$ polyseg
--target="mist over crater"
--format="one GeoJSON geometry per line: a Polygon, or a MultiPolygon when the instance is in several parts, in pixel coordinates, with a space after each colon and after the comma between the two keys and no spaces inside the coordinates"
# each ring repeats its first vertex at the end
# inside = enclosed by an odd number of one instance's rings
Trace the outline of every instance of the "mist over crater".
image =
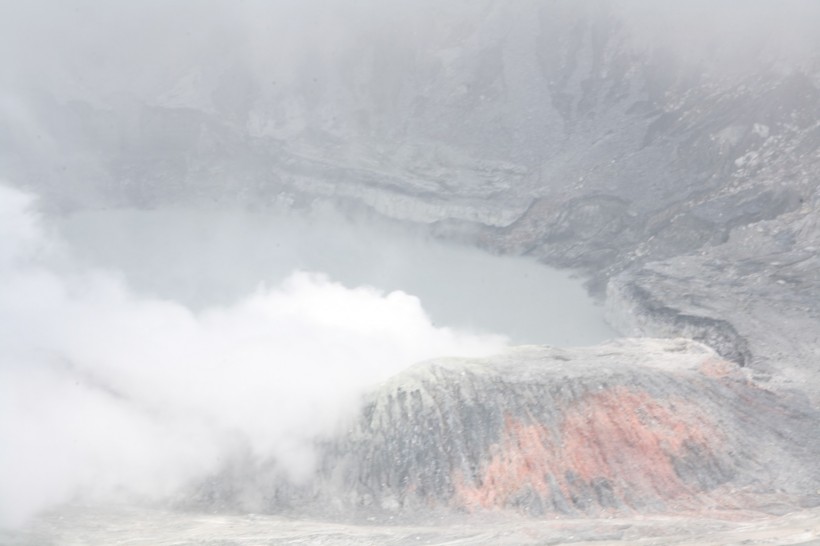
{"type": "MultiPolygon", "coordinates": [[[[111,527],[149,518],[170,542],[188,524],[182,511],[214,514],[245,533],[230,540],[255,543],[235,514],[264,513],[271,537],[298,527],[296,539],[344,537],[367,544],[376,534],[414,543],[426,522],[467,521],[465,528],[425,527],[429,541],[499,542],[511,521],[528,522],[507,541],[526,543],[559,531],[551,518],[591,518],[573,539],[633,541],[649,535],[701,542],[719,526],[733,540],[731,520],[776,516],[779,540],[802,515],[816,523],[820,486],[820,296],[820,9],[811,1],[445,1],[113,2],[36,0],[24,4],[0,1],[0,374],[0,457],[0,528],[0,541],[23,544],[60,543],[90,532],[88,542],[109,543],[111,527]],[[624,524],[593,530],[606,516],[624,524]],[[659,518],[644,528],[629,517],[659,518]],[[666,517],[688,518],[673,530],[666,517]]],[[[201,519],[191,541],[230,536],[217,520],[201,519]]],[[[809,524],[793,542],[819,536],[809,524]]]]}
{"type": "Polygon", "coordinates": [[[513,344],[590,345],[617,335],[603,320],[603,306],[594,302],[578,278],[526,258],[501,256],[432,238],[377,219],[353,221],[331,211],[305,216],[280,210],[253,213],[240,210],[176,210],[144,211],[128,209],[80,212],[52,221],[52,225],[70,247],[73,254],[87,264],[120,272],[131,287],[144,294],[177,301],[193,309],[230,304],[265,286],[277,286],[295,270],[320,273],[350,288],[365,286],[386,292],[401,291],[418,298],[433,324],[482,333],[505,335],[513,344]]]}

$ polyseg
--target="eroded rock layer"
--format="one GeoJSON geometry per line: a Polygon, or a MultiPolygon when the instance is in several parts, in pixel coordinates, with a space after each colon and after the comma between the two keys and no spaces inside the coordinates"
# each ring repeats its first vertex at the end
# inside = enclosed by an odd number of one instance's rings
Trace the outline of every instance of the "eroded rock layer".
{"type": "Polygon", "coordinates": [[[450,359],[423,363],[400,375],[374,395],[364,409],[358,424],[330,449],[324,467],[325,492],[338,487],[338,495],[359,508],[398,511],[408,508],[444,506],[468,511],[511,508],[530,513],[597,514],[635,510],[661,511],[746,506],[761,502],[755,495],[770,492],[775,481],[783,494],[811,502],[809,493],[817,490],[820,467],[810,454],[819,447],[812,425],[820,415],[806,404],[776,396],[749,381],[740,368],[699,343],[679,340],[622,340],[594,348],[562,349],[526,346],[486,360],[450,359]]]}

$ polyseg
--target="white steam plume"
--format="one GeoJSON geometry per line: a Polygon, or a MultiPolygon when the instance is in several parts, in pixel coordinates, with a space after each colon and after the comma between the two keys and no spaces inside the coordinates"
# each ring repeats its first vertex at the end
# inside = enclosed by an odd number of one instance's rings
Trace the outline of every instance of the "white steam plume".
{"type": "Polygon", "coordinates": [[[442,355],[484,355],[503,349],[503,337],[471,335],[431,325],[417,298],[401,292],[385,294],[369,288],[348,289],[317,274],[295,273],[279,287],[259,289],[234,305],[194,313],[177,303],[136,297],[116,276],[100,271],[79,270],[67,260],[54,260],[56,243],[46,237],[31,210],[32,198],[0,185],[0,443],[0,526],[16,525],[41,510],[79,495],[100,499],[120,490],[153,498],[168,494],[185,484],[213,473],[240,443],[259,459],[273,459],[296,480],[308,476],[312,469],[312,443],[355,414],[360,396],[366,389],[416,361],[442,355]]]}

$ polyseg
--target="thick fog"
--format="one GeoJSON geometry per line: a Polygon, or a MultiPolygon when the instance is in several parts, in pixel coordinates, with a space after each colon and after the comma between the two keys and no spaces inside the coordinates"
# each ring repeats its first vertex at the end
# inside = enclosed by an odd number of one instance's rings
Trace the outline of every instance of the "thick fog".
{"type": "Polygon", "coordinates": [[[512,38],[510,31],[527,26],[515,13],[532,14],[571,24],[595,13],[614,15],[624,29],[623,38],[636,52],[650,51],[682,57],[691,62],[707,61],[715,71],[746,71],[751,63],[773,70],[791,70],[812,62],[820,41],[816,30],[820,15],[820,5],[810,0],[735,0],[672,2],[654,2],[649,0],[525,1],[512,4],[495,0],[439,2],[431,1],[326,0],[129,2],[102,2],[83,0],[14,2],[2,0],[0,26],[0,56],[4,69],[0,77],[0,105],[4,120],[16,127],[15,140],[36,134],[40,146],[48,146],[48,136],[30,105],[46,95],[61,101],[80,100],[121,108],[134,100],[145,100],[152,104],[203,108],[231,117],[245,109],[257,94],[279,102],[279,108],[290,108],[293,126],[319,122],[332,115],[339,126],[356,125],[361,95],[367,96],[387,119],[369,121],[376,126],[388,120],[407,98],[407,90],[433,83],[443,85],[439,92],[456,92],[460,82],[431,81],[436,63],[448,65],[455,76],[462,64],[473,63],[499,40],[512,38]]]}
{"type": "MultiPolygon", "coordinates": [[[[391,48],[385,55],[403,55],[405,64],[395,67],[415,73],[424,57],[441,55],[449,46],[480,50],[482,37],[488,43],[519,23],[514,13],[541,13],[559,20],[572,13],[576,21],[593,12],[612,13],[630,30],[623,35],[637,49],[650,48],[700,60],[728,63],[745,61],[792,68],[811,59],[820,39],[816,32],[820,6],[810,0],[731,0],[675,2],[654,2],[650,0],[525,1],[513,4],[493,0],[440,2],[420,0],[410,2],[366,0],[189,1],[107,2],[84,0],[14,2],[2,1],[3,85],[30,90],[32,85],[62,96],[109,98],[118,92],[135,97],[155,96],[158,87],[177,77],[179,68],[201,68],[206,79],[220,72],[226,63],[241,63],[259,84],[292,83],[311,70],[314,76],[347,78],[346,69],[367,70],[368,59],[356,59],[357,54],[373,55],[373,45],[385,43],[391,48]]],[[[236,81],[224,92],[238,98],[246,81],[236,81]]],[[[383,81],[384,87],[413,82],[383,81]]]]}

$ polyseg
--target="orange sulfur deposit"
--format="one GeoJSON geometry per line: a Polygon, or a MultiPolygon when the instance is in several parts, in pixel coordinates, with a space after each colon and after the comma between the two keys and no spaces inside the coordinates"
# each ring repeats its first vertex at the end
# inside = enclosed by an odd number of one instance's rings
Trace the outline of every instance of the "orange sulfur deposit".
{"type": "Polygon", "coordinates": [[[594,501],[603,506],[620,504],[617,500],[631,495],[652,493],[659,498],[668,499],[694,492],[676,471],[675,462],[696,451],[701,454],[708,452],[720,437],[714,425],[697,407],[683,400],[659,400],[640,390],[619,386],[585,396],[567,408],[563,420],[556,429],[509,416],[505,420],[504,441],[489,448],[492,454],[476,484],[467,484],[462,476],[455,476],[457,501],[470,508],[486,508],[506,506],[524,491],[530,490],[541,497],[552,498],[561,495],[570,502],[583,502],[582,495],[595,495],[594,501]]]}

